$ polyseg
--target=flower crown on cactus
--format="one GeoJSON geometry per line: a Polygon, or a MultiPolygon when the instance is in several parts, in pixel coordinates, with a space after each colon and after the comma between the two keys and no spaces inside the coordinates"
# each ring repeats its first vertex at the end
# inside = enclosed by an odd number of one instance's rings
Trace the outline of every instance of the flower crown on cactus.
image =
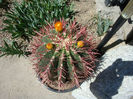
{"type": "Polygon", "coordinates": [[[54,83],[54,84],[58,90],[61,90],[65,84],[67,82],[71,83],[77,86],[79,86],[81,81],[84,79],[84,80],[93,73],[96,66],[95,67],[95,62],[97,61],[95,57],[97,53],[97,52],[93,51],[95,50],[95,43],[93,39],[93,36],[89,36],[85,26],[83,27],[74,21],[69,24],[65,21],[63,19],[61,20],[52,24],[52,25],[48,23],[48,25],[43,27],[40,31],[41,32],[36,32],[38,36],[34,36],[31,45],[32,56],[34,61],[34,67],[38,75],[42,82],[48,85],[52,83],[54,83]]]}

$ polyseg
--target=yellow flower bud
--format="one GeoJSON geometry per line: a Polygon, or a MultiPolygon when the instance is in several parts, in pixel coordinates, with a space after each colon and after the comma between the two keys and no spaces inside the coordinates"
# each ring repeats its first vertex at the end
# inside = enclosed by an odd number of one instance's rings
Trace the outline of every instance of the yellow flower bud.
{"type": "Polygon", "coordinates": [[[55,23],[55,29],[57,32],[61,32],[63,30],[63,26],[62,22],[59,21],[55,23]]]}
{"type": "Polygon", "coordinates": [[[77,43],[77,47],[80,48],[84,46],[84,41],[78,41],[77,43]]]}
{"type": "Polygon", "coordinates": [[[47,49],[50,50],[53,48],[53,44],[49,43],[47,43],[46,46],[47,49]]]}

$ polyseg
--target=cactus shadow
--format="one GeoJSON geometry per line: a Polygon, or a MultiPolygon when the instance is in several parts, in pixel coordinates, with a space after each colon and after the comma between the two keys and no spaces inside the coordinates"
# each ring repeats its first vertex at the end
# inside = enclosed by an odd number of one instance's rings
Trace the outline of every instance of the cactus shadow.
{"type": "Polygon", "coordinates": [[[93,94],[98,98],[96,99],[112,99],[112,96],[116,95],[117,93],[118,95],[118,90],[122,84],[122,82],[124,78],[124,76],[133,76],[133,61],[122,61],[122,59],[117,59],[114,63],[102,72],[97,75],[99,76],[97,76],[95,81],[90,84],[90,89],[93,94]]]}

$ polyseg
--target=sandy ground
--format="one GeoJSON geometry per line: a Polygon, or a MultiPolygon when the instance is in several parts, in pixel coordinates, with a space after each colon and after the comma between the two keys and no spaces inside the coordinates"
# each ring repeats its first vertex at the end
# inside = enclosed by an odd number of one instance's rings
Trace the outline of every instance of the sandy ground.
{"type": "Polygon", "coordinates": [[[77,0],[78,1],[74,1],[74,5],[75,3],[74,8],[74,9],[77,13],[75,16],[75,17],[77,21],[78,22],[82,24],[82,25],[86,25],[86,27],[89,23],[89,20],[95,16],[96,12],[95,4],[95,0],[80,0],[80,2],[77,0]]]}
{"type": "Polygon", "coordinates": [[[14,56],[15,57],[4,57],[0,58],[0,99],[75,99],[71,96],[71,92],[67,93],[57,93],[47,90],[38,80],[30,62],[27,58],[24,57],[18,58],[14,56]]]}

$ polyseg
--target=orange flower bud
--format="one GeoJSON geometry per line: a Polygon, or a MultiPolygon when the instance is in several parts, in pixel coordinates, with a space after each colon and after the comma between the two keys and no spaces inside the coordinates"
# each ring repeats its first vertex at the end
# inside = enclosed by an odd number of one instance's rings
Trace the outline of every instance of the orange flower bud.
{"type": "Polygon", "coordinates": [[[55,23],[55,29],[57,32],[61,32],[63,30],[63,26],[62,22],[59,21],[55,23]]]}
{"type": "Polygon", "coordinates": [[[53,44],[49,43],[47,43],[46,46],[47,49],[50,50],[53,48],[53,44]]]}
{"type": "Polygon", "coordinates": [[[82,41],[78,41],[77,43],[77,47],[80,48],[84,46],[84,42],[82,41]]]}

